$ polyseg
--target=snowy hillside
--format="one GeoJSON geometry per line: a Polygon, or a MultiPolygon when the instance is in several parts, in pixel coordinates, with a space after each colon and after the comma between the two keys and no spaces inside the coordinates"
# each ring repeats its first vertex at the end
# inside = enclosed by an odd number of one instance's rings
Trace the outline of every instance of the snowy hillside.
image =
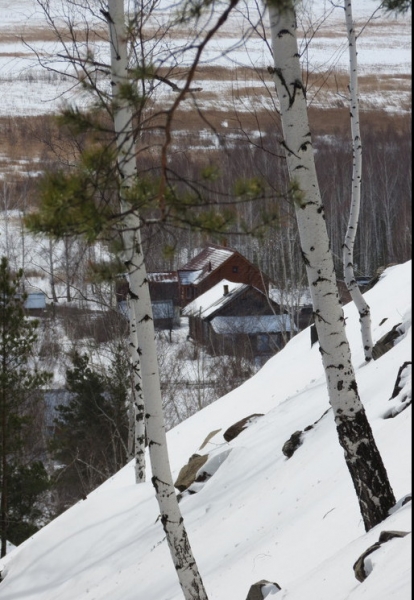
{"type": "MultiPolygon", "coordinates": [[[[411,532],[411,502],[406,500],[411,484],[411,370],[400,383],[401,391],[390,401],[400,366],[411,359],[411,262],[387,269],[376,286],[366,294],[372,313],[374,343],[399,323],[401,333],[393,348],[374,362],[364,365],[357,311],[351,304],[346,306],[347,327],[359,389],[398,502],[387,521],[365,533],[352,483],[338,441],[327,395],[317,344],[311,348],[309,330],[303,331],[246,383],[167,433],[174,479],[193,453],[210,454],[206,468],[213,476],[195,487],[193,496],[184,494],[180,503],[189,535],[210,600],[245,600],[251,584],[263,579],[279,583],[280,592],[269,586],[267,598],[296,600],[406,600],[411,598],[411,534],[383,543],[364,563],[369,576],[361,583],[354,576],[353,565],[364,551],[377,542],[382,531],[411,532]],[[222,435],[231,424],[254,413],[264,413],[228,444],[222,435]],[[303,432],[301,445],[289,459],[282,452],[283,444],[297,431],[303,432]],[[205,438],[216,432],[200,451],[205,438]],[[383,418],[393,412],[395,418],[383,418]]],[[[0,595],[3,600],[179,600],[183,598],[158,517],[158,509],[151,483],[134,486],[133,464],[129,464],[111,479],[4,558],[0,595]]]]}

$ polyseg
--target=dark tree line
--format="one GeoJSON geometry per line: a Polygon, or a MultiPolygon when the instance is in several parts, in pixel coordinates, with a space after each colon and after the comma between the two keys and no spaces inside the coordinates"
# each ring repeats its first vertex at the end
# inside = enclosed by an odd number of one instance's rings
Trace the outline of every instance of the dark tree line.
{"type": "MultiPolygon", "coordinates": [[[[271,149],[275,144],[276,134],[266,134],[255,147],[241,140],[226,148],[205,152],[204,157],[178,154],[171,160],[171,170],[177,174],[177,180],[198,181],[203,168],[217,166],[217,179],[204,183],[212,202],[231,204],[231,198],[238,181],[260,179],[266,187],[266,198],[237,203],[235,223],[230,232],[216,236],[216,241],[225,243],[237,249],[251,260],[260,263],[263,270],[282,287],[287,279],[301,280],[303,276],[302,260],[300,256],[292,207],[285,198],[288,187],[286,167],[283,159],[275,156],[271,149]],[[266,227],[260,227],[270,203],[276,199],[278,212],[277,218],[266,227]],[[259,237],[246,236],[240,224],[242,220],[253,231],[257,229],[259,237]]],[[[411,132],[395,130],[390,127],[383,131],[367,126],[363,129],[364,141],[364,157],[360,223],[355,248],[356,275],[373,276],[379,267],[392,263],[401,263],[410,259],[412,243],[411,132]]],[[[338,132],[336,136],[315,138],[316,164],[338,278],[342,278],[342,246],[349,214],[352,162],[349,138],[338,132]]],[[[148,270],[164,270],[175,269],[188,259],[190,252],[207,241],[205,234],[192,230],[173,231],[164,227],[150,226],[142,232],[147,249],[148,270]],[[165,255],[164,248],[173,248],[175,252],[165,255]]]]}

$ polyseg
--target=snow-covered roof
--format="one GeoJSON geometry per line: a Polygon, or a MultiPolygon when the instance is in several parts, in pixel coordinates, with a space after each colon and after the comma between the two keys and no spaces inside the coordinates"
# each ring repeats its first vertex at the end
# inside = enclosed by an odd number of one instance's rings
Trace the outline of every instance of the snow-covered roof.
{"type": "Polygon", "coordinates": [[[163,283],[178,282],[178,276],[176,272],[151,272],[147,273],[147,278],[149,282],[157,283],[161,282],[163,283]]]}
{"type": "Polygon", "coordinates": [[[203,269],[204,266],[210,262],[213,270],[222,264],[236,252],[234,250],[218,246],[210,245],[205,248],[188,262],[179,269],[184,270],[191,271],[203,269]]]}
{"type": "Polygon", "coordinates": [[[205,318],[232,299],[233,299],[236,294],[249,287],[247,284],[230,282],[229,280],[224,279],[194,300],[185,307],[182,312],[183,316],[201,316],[205,318]]]}
{"type": "Polygon", "coordinates": [[[216,333],[224,335],[229,334],[231,335],[239,333],[247,334],[274,333],[278,333],[282,331],[291,331],[291,324],[289,316],[285,315],[266,315],[236,316],[223,317],[219,316],[212,319],[211,326],[216,333]]]}
{"type": "Polygon", "coordinates": [[[308,287],[300,288],[292,292],[291,292],[274,287],[269,289],[269,295],[272,300],[282,306],[286,306],[299,307],[312,305],[312,301],[310,291],[308,287]]]}
{"type": "Polygon", "coordinates": [[[224,247],[209,245],[178,270],[178,276],[182,285],[196,284],[203,280],[209,273],[215,270],[229,259],[237,251],[224,247]]]}
{"type": "Polygon", "coordinates": [[[202,270],[195,270],[193,271],[180,271],[178,274],[179,279],[181,284],[184,285],[188,285],[193,284],[198,280],[202,273],[202,270]]]}

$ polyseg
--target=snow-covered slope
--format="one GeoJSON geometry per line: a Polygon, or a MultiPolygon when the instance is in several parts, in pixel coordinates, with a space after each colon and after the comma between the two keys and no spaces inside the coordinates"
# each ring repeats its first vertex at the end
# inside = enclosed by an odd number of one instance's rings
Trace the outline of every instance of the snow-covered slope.
{"type": "MultiPolygon", "coordinates": [[[[194,495],[184,495],[180,504],[187,525],[189,536],[210,600],[245,600],[251,584],[262,579],[277,582],[282,590],[274,595],[281,600],[408,600],[411,596],[411,535],[390,540],[369,556],[372,571],[361,584],[354,576],[353,565],[362,552],[377,541],[382,530],[411,531],[411,502],[402,502],[410,491],[411,449],[411,405],[393,418],[383,419],[392,407],[401,410],[403,397],[411,392],[411,383],[405,380],[402,393],[390,401],[399,367],[411,358],[411,262],[387,269],[378,284],[365,295],[371,307],[374,342],[400,322],[405,332],[392,349],[372,364],[364,365],[357,311],[351,304],[345,307],[347,326],[359,389],[398,502],[393,514],[382,524],[365,533],[352,483],[337,438],[332,413],[329,408],[321,362],[316,344],[311,349],[309,329],[298,335],[249,381],[167,433],[174,477],[192,454],[197,452],[210,432],[220,429],[199,452],[210,454],[210,477],[194,495]],[[253,413],[265,413],[228,444],[222,435],[228,426],[253,413]],[[288,460],[281,449],[292,433],[313,425],[303,436],[303,443],[288,460]]],[[[182,596],[164,536],[151,483],[135,486],[132,463],[3,559],[3,581],[0,585],[1,600],[180,600],[182,596]]]]}

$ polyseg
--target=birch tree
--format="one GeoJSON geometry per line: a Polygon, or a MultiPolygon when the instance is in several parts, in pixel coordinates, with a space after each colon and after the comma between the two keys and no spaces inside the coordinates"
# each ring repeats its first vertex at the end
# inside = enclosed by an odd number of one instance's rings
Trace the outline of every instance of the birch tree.
{"type": "Polygon", "coordinates": [[[136,175],[136,163],[135,142],[133,132],[133,113],[127,99],[128,74],[127,37],[124,13],[123,0],[109,0],[107,18],[110,36],[111,52],[111,82],[113,98],[114,126],[118,151],[118,164],[121,181],[121,209],[126,216],[122,224],[124,242],[125,262],[129,275],[132,315],[135,319],[136,330],[139,349],[135,354],[140,355],[140,370],[142,374],[142,388],[145,401],[145,419],[152,473],[152,479],[161,513],[161,520],[185,600],[208,600],[189,541],[175,491],[169,461],[162,405],[161,390],[151,303],[140,234],[140,221],[138,213],[128,206],[128,192],[134,182],[136,175]]]}
{"type": "Polygon", "coordinates": [[[315,321],[326,378],[330,404],[332,405],[339,441],[344,451],[346,463],[355,488],[365,529],[369,530],[387,517],[389,511],[395,504],[395,499],[382,458],[377,447],[359,395],[346,334],[344,317],[338,294],[333,262],[316,172],[306,104],[306,92],[303,85],[296,30],[296,17],[293,0],[282,3],[272,0],[268,4],[274,65],[268,69],[273,75],[280,106],[280,113],[284,138],[282,142],[285,152],[291,185],[290,196],[295,208],[301,247],[311,293],[315,321]]]}
{"type": "Polygon", "coordinates": [[[343,247],[343,265],[345,282],[359,313],[363,346],[366,363],[372,359],[372,342],[370,309],[359,288],[354,271],[354,248],[359,220],[361,197],[362,169],[362,144],[359,117],[358,77],[357,56],[357,38],[352,13],[352,0],[344,0],[344,4],[349,52],[350,76],[349,90],[350,96],[350,113],[353,157],[351,201],[349,219],[343,247]]]}

